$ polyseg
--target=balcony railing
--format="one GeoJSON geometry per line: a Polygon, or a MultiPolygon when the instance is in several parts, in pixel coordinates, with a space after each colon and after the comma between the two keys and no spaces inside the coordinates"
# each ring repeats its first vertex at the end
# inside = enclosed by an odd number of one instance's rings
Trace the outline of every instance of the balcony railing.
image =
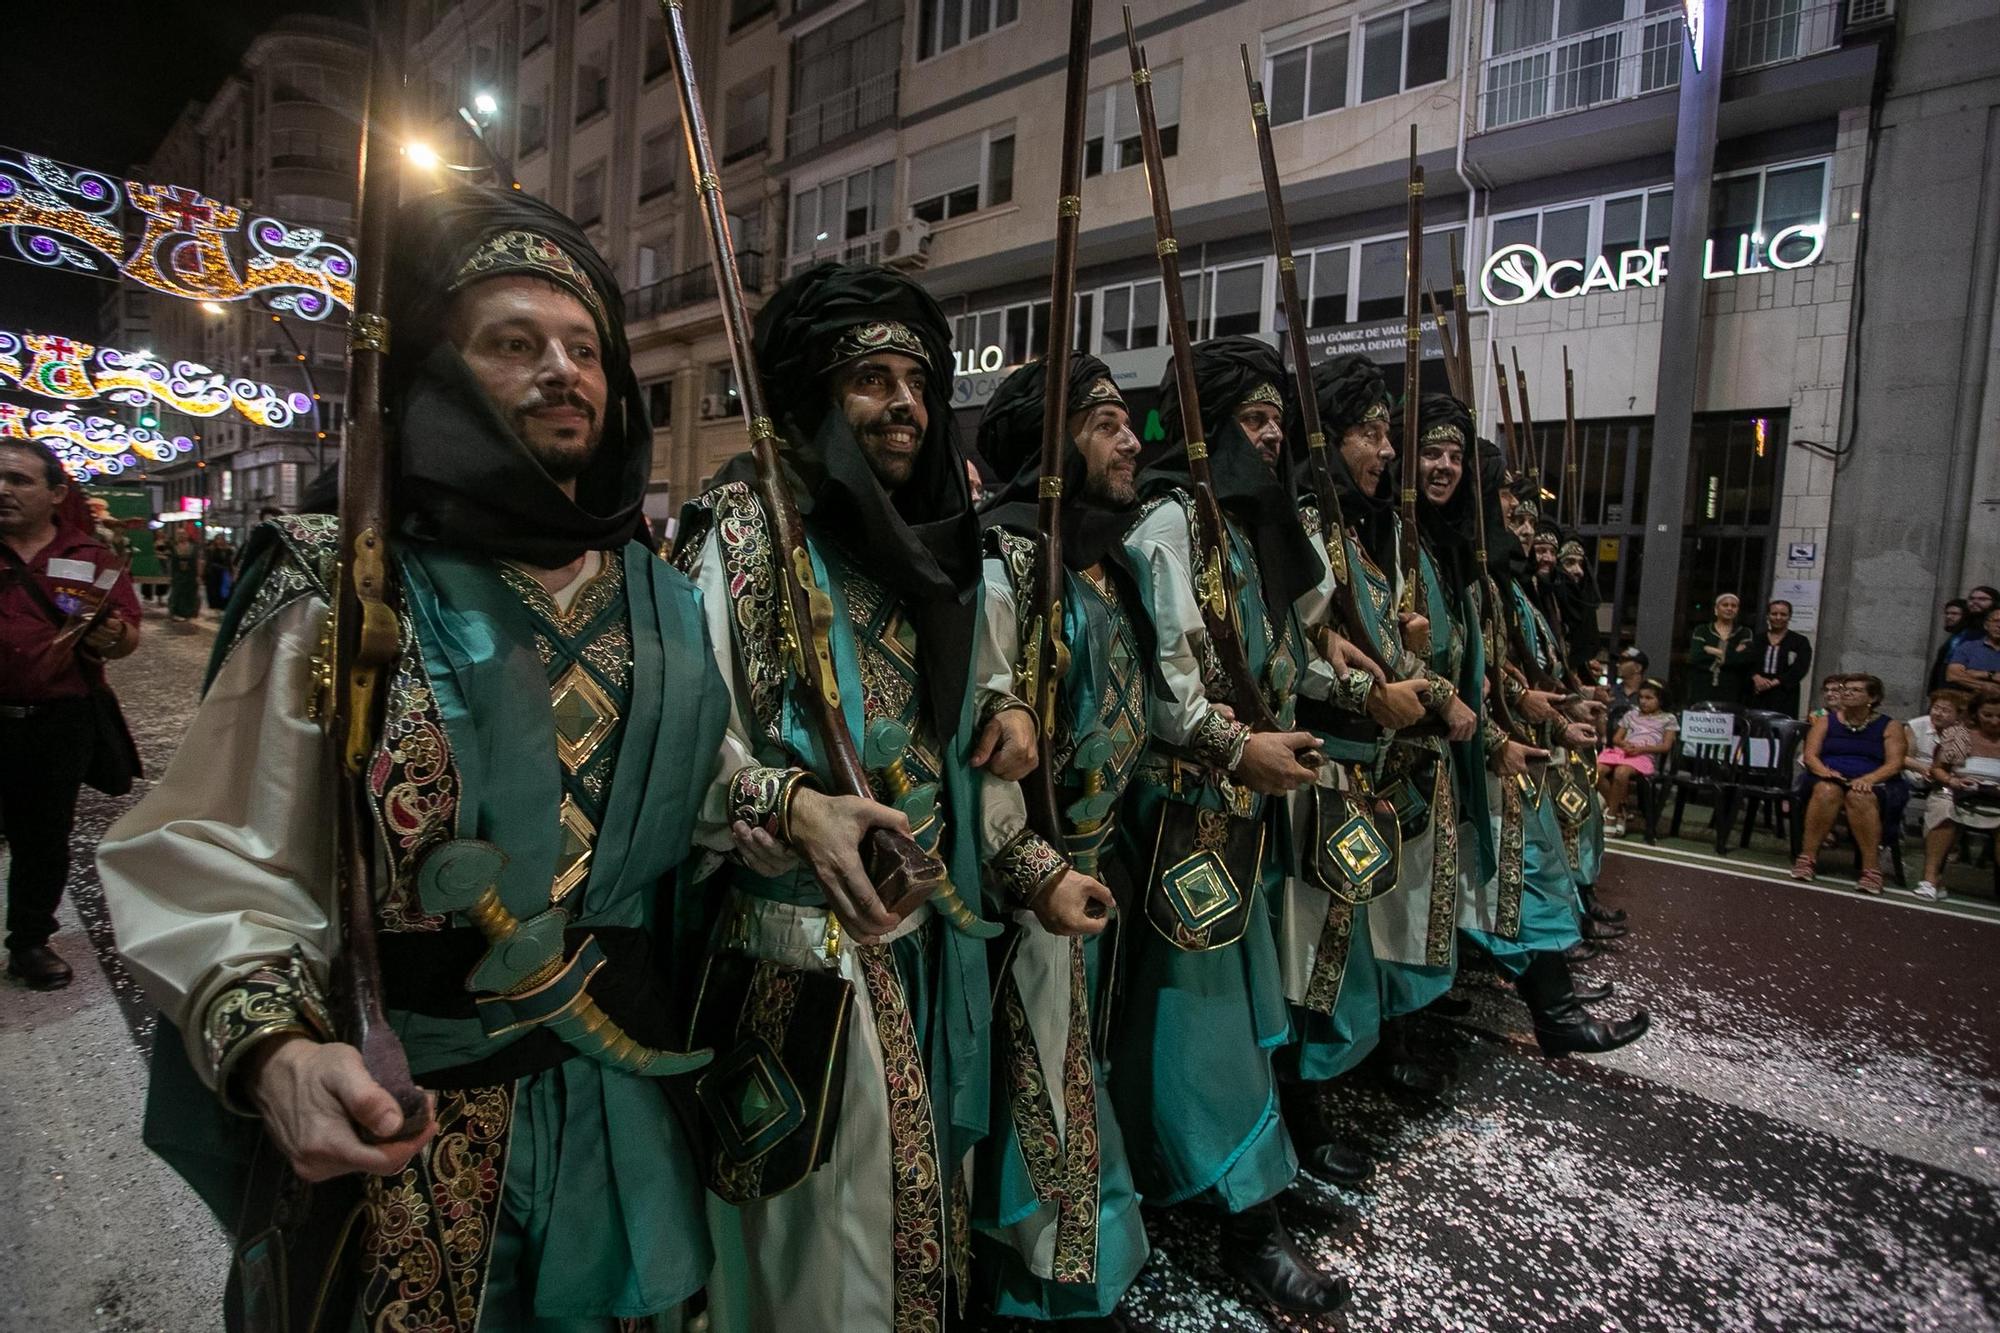
{"type": "Polygon", "coordinates": [[[785,270],[787,277],[818,262],[831,261],[848,264],[875,264],[881,261],[882,241],[888,229],[881,229],[843,241],[821,244],[809,251],[791,254],[786,257],[785,270]]]}
{"type": "MultiPolygon", "coordinates": [[[[1484,61],[1481,72],[1479,112],[1481,132],[1552,117],[1677,87],[1687,42],[1684,17],[1676,10],[1655,13],[1525,47],[1484,61]]],[[[1740,0],[1732,6],[1725,41],[1725,69],[1736,72],[1792,61],[1834,47],[1840,37],[1841,0],[1810,4],[1802,0],[1740,0]]]]}
{"type": "MultiPolygon", "coordinates": [[[[636,322],[699,304],[716,298],[717,292],[713,268],[709,263],[623,293],[627,322],[636,322]]],[[[738,272],[744,289],[749,292],[761,291],[763,286],[763,254],[758,251],[737,251],[738,272]]]]}
{"type": "Polygon", "coordinates": [[[789,156],[808,151],[841,136],[892,117],[896,113],[899,71],[892,70],[862,81],[853,86],[788,114],[785,151],[789,156]]]}

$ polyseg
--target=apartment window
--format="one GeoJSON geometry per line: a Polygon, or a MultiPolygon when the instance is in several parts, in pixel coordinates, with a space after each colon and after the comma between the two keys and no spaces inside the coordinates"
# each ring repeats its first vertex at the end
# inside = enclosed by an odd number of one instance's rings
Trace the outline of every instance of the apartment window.
{"type": "Polygon", "coordinates": [[[647,84],[667,74],[672,67],[665,20],[656,7],[648,7],[645,13],[642,32],[642,82],[647,84]]]}
{"type": "Polygon", "coordinates": [[[926,59],[983,36],[994,30],[1012,23],[1018,18],[1019,0],[920,0],[917,59],[926,59]]]}
{"type": "Polygon", "coordinates": [[[1014,131],[1011,124],[971,135],[911,155],[908,186],[911,215],[935,223],[1012,200],[1014,131]]]}
{"type": "Polygon", "coordinates": [[[894,185],[894,163],[887,163],[801,190],[793,195],[791,253],[795,261],[820,255],[868,259],[866,241],[890,222],[894,185]]]}
{"type": "Polygon", "coordinates": [[[578,13],[587,13],[598,5],[603,0],[578,0],[578,13]]]}
{"type": "Polygon", "coordinates": [[[1359,102],[1371,101],[1443,80],[1448,75],[1450,31],[1450,0],[1431,0],[1423,4],[1366,22],[1362,29],[1359,102]]]}
{"type": "Polygon", "coordinates": [[[1607,198],[1602,204],[1600,239],[1596,252],[1616,265],[1619,253],[1640,249],[1652,250],[1668,244],[1672,210],[1672,189],[1668,187],[1607,198]]]}
{"type": "Polygon", "coordinates": [[[1267,59],[1265,83],[1271,122],[1275,125],[1290,123],[1335,110],[1348,105],[1348,77],[1350,57],[1350,34],[1343,32],[1277,51],[1267,59]]]}
{"type": "Polygon", "coordinates": [[[609,53],[607,48],[600,47],[582,60],[576,69],[576,105],[575,120],[580,123],[606,110],[608,106],[609,53]]]}
{"type": "Polygon", "coordinates": [[[1348,314],[1353,246],[1341,245],[1313,251],[1303,259],[1301,296],[1307,330],[1339,326],[1350,322],[1348,314]]]}
{"type": "Polygon", "coordinates": [[[575,175],[572,199],[572,216],[579,225],[586,227],[598,223],[603,218],[605,169],[602,163],[595,163],[575,175]]]}
{"type": "Polygon", "coordinates": [[[898,72],[902,58],[902,0],[869,0],[799,37],[795,43],[785,151],[794,155],[887,118],[895,113],[898,72]]]}
{"type": "Polygon", "coordinates": [[[1099,354],[1145,349],[1161,345],[1164,339],[1164,320],[1161,283],[1157,278],[1133,283],[1108,286],[1096,293],[1100,319],[1099,354]]]}
{"type": "Polygon", "coordinates": [[[656,430],[668,428],[672,425],[673,394],[673,382],[671,378],[651,382],[644,386],[649,423],[656,430]]]}
{"type": "Polygon", "coordinates": [[[1264,327],[1264,261],[1258,260],[1248,263],[1207,269],[1201,276],[1199,314],[1193,317],[1197,338],[1256,333],[1264,327]]]}
{"type": "Polygon", "coordinates": [[[534,51],[548,41],[550,33],[549,10],[546,3],[536,3],[530,0],[521,6],[521,51],[524,56],[534,51]]]}
{"type": "Polygon", "coordinates": [[[734,368],[730,362],[708,366],[704,376],[704,391],[701,406],[702,419],[710,420],[741,416],[744,410],[738,389],[734,368]]]}
{"type": "Polygon", "coordinates": [[[1005,366],[1017,366],[1042,355],[1048,341],[1051,305],[1048,299],[1042,299],[958,316],[954,322],[954,346],[962,352],[978,353],[989,347],[1000,348],[1005,366]]]}
{"type": "Polygon", "coordinates": [[[765,74],[730,91],[726,100],[723,151],[724,163],[736,161],[763,150],[768,146],[771,97],[770,76],[765,74]]]}
{"type": "Polygon", "coordinates": [[[732,0],[730,8],[730,26],[732,31],[743,26],[764,15],[773,11],[775,5],[774,0],[732,0]]]}
{"type": "Polygon", "coordinates": [[[1509,245],[1524,244],[1535,246],[1550,260],[1585,261],[1591,255],[1592,204],[1588,201],[1522,213],[1494,219],[1491,233],[1493,250],[1497,251],[1509,245]]]}
{"type": "MultiPolygon", "coordinates": [[[[1406,237],[1401,234],[1360,243],[1355,275],[1354,323],[1370,323],[1407,318],[1404,301],[1406,237]]],[[[1460,236],[1460,254],[1465,254],[1461,227],[1451,227],[1425,231],[1419,273],[1420,292],[1427,291],[1447,310],[1452,304],[1452,277],[1449,259],[1450,238],[1460,236]]]]}
{"type": "MultiPolygon", "coordinates": [[[[1820,227],[1824,226],[1827,162],[1823,160],[1769,167],[1717,178],[1712,193],[1710,235],[1716,267],[1744,269],[1769,262],[1769,249],[1780,233],[1794,227],[1820,227]]],[[[1787,238],[1788,248],[1801,249],[1808,243],[1787,238]]]]}
{"type": "Polygon", "coordinates": [[[523,157],[542,150],[547,146],[547,116],[546,112],[548,92],[545,86],[522,100],[517,119],[517,156],[523,157]]]}
{"type": "MultiPolygon", "coordinates": [[[[1133,87],[1128,77],[1091,94],[1086,109],[1085,144],[1085,175],[1094,176],[1139,165],[1143,162],[1140,127],[1133,87]]],[[[1153,100],[1163,158],[1177,154],[1181,65],[1177,63],[1152,71],[1153,100]]]]}
{"type": "Polygon", "coordinates": [[[658,131],[643,139],[640,146],[639,199],[644,202],[671,192],[678,178],[676,146],[679,132],[676,127],[658,131]]]}

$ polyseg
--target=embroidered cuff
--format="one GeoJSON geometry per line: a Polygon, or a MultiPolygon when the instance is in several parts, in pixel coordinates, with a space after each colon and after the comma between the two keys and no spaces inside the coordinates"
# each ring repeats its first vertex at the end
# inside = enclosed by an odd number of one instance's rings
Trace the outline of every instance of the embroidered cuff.
{"type": "Polygon", "coordinates": [[[1032,718],[1034,710],[1029,703],[1007,691],[982,691],[984,695],[977,721],[980,728],[1002,713],[1012,710],[1028,711],[1032,718]]]}
{"type": "Polygon", "coordinates": [[[1250,729],[1247,725],[1229,720],[1211,710],[1193,730],[1189,748],[1204,762],[1225,773],[1232,771],[1241,760],[1250,729]]]}
{"type": "Polygon", "coordinates": [[[1336,677],[1328,701],[1335,706],[1349,712],[1360,714],[1365,712],[1367,700],[1375,684],[1375,678],[1368,672],[1359,668],[1353,668],[1341,673],[1336,677]]]}
{"type": "Polygon", "coordinates": [[[1071,868],[1069,859],[1031,829],[1025,828],[989,858],[989,872],[995,884],[1021,906],[1030,906],[1040,892],[1055,882],[1071,868]]]}
{"type": "Polygon", "coordinates": [[[1427,670],[1423,673],[1427,683],[1425,694],[1426,707],[1432,711],[1442,710],[1447,703],[1456,697],[1456,690],[1451,682],[1434,671],[1427,670]]]}
{"type": "Polygon", "coordinates": [[[802,783],[817,790],[817,784],[805,769],[748,765],[738,771],[731,780],[729,804],[732,818],[763,829],[781,841],[789,843],[789,810],[792,799],[802,783]]]}
{"type": "Polygon", "coordinates": [[[233,1080],[245,1057],[257,1045],[278,1035],[299,1034],[321,1041],[332,1039],[333,1029],[322,992],[306,964],[302,952],[296,947],[286,959],[255,969],[221,991],[210,1001],[203,1023],[204,1048],[214,1085],[227,1108],[239,1114],[253,1116],[257,1113],[239,1096],[233,1080]]]}
{"type": "Polygon", "coordinates": [[[1501,750],[1509,740],[1507,732],[1490,718],[1484,719],[1483,730],[1484,752],[1490,758],[1501,750]]]}
{"type": "Polygon", "coordinates": [[[1528,691],[1528,687],[1524,681],[1512,672],[1504,673],[1504,687],[1509,703],[1520,700],[1528,691]]]}

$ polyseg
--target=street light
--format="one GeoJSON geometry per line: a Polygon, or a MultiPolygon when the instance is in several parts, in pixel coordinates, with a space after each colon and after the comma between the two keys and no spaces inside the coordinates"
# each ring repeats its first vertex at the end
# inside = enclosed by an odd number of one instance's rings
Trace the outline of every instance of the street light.
{"type": "Polygon", "coordinates": [[[405,154],[411,163],[422,170],[431,171],[445,165],[435,150],[427,144],[420,141],[413,141],[405,145],[405,154]]]}
{"type": "Polygon", "coordinates": [[[473,109],[483,120],[489,120],[498,114],[498,102],[494,95],[489,92],[482,92],[475,95],[473,102],[473,109]]]}

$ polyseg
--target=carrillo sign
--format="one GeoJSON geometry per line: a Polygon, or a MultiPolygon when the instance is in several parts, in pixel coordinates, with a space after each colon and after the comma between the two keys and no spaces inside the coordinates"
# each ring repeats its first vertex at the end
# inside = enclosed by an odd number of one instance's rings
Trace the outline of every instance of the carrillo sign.
{"type": "MultiPolygon", "coordinates": [[[[1534,245],[1519,243],[1505,246],[1491,254],[1480,274],[1481,292],[1492,306],[1510,306],[1545,297],[1557,299],[1659,285],[1667,274],[1668,247],[1626,249],[1613,255],[1599,255],[1588,263],[1571,259],[1550,260],[1534,245]]],[[[1733,264],[1718,265],[1714,240],[1704,244],[1703,277],[1711,279],[1802,268],[1817,262],[1824,249],[1825,229],[1817,224],[1787,227],[1774,235],[1760,257],[1752,247],[1758,242],[1751,235],[1740,236],[1733,264]]]]}

